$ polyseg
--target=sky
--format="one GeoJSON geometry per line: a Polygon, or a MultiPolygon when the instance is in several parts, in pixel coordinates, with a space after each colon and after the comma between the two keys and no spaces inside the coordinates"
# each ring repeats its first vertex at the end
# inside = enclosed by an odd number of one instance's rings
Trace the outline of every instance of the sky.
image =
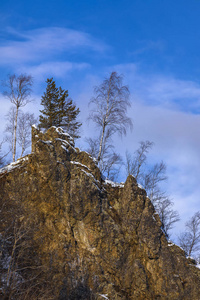
{"type": "MultiPolygon", "coordinates": [[[[41,97],[46,87],[45,79],[53,77],[57,85],[69,91],[69,95],[80,109],[80,119],[83,123],[82,130],[82,139],[77,142],[79,147],[84,147],[84,138],[95,134],[94,125],[87,122],[88,112],[88,103],[92,96],[94,86],[100,84],[113,70],[123,75],[123,83],[128,85],[131,93],[130,98],[132,105],[128,112],[133,121],[134,129],[122,139],[114,137],[116,149],[123,157],[127,149],[131,154],[137,149],[140,141],[150,140],[155,144],[149,156],[150,163],[160,162],[162,160],[166,163],[168,179],[165,188],[174,203],[174,209],[179,211],[181,219],[177,224],[174,230],[174,236],[184,229],[184,223],[196,212],[200,210],[200,141],[199,137],[200,119],[200,5],[200,0],[145,0],[96,0],[40,1],[8,0],[1,1],[0,18],[0,80],[5,80],[8,74],[19,74],[24,73],[32,75],[34,79],[33,96],[34,102],[28,105],[24,109],[39,115],[41,97]]],[[[5,126],[5,116],[9,109],[11,103],[2,95],[4,87],[0,86],[0,142],[3,138],[5,126]]],[[[121,178],[125,180],[123,170],[121,178]]]]}

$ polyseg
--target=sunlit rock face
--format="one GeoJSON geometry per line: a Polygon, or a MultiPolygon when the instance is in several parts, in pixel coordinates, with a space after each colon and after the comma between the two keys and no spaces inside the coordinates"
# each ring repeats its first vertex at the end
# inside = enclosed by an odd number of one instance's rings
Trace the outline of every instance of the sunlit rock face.
{"type": "Polygon", "coordinates": [[[75,148],[73,139],[60,128],[51,127],[45,134],[41,132],[34,126],[32,132],[32,153],[16,162],[0,170],[0,190],[1,212],[0,228],[1,252],[0,260],[1,276],[1,296],[5,299],[25,299],[25,294],[28,299],[111,299],[200,299],[200,271],[191,260],[186,259],[184,251],[175,245],[168,242],[161,228],[161,222],[144,190],[138,187],[136,180],[130,175],[124,184],[118,184],[103,180],[95,160],[87,153],[75,148]]]}

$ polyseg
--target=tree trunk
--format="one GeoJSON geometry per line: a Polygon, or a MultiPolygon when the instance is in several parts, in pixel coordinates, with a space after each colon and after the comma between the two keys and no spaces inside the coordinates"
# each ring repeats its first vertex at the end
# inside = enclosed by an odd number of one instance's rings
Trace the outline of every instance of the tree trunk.
{"type": "Polygon", "coordinates": [[[25,137],[23,140],[22,147],[21,156],[19,157],[22,157],[24,153],[25,149],[25,137]]]}
{"type": "Polygon", "coordinates": [[[16,106],[16,113],[15,117],[14,130],[14,134],[13,149],[13,154],[12,152],[13,156],[13,162],[15,162],[16,150],[16,142],[17,136],[16,138],[17,128],[18,113],[19,108],[16,106]]]}
{"type": "Polygon", "coordinates": [[[102,151],[103,141],[105,130],[105,125],[103,125],[102,136],[101,137],[99,151],[97,161],[99,162],[101,158],[102,151]]]}
{"type": "Polygon", "coordinates": [[[103,125],[102,134],[100,142],[99,152],[97,160],[98,162],[100,161],[102,152],[103,140],[105,132],[105,129],[107,121],[108,116],[109,104],[110,91],[108,91],[107,102],[107,106],[105,118],[103,121],[103,125]]]}

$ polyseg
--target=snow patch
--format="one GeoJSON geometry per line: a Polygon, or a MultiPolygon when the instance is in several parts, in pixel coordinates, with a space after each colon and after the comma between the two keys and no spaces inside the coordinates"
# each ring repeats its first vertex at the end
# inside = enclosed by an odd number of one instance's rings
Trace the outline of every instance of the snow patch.
{"type": "Polygon", "coordinates": [[[140,189],[144,189],[144,187],[140,184],[139,183],[137,184],[140,189]]]}
{"type": "MultiPolygon", "coordinates": [[[[89,173],[83,169],[80,169],[81,171],[85,173],[88,177],[91,177],[94,181],[95,183],[92,184],[99,190],[101,189],[98,187],[98,183],[99,184],[101,183],[90,173],[89,173]]],[[[78,167],[79,166],[86,168],[89,172],[90,170],[87,166],[82,164],[78,162],[72,161],[70,161],[70,163],[78,167]]]]}
{"type": "Polygon", "coordinates": [[[169,240],[168,243],[169,248],[170,247],[176,245],[174,243],[169,240]]]}
{"type": "Polygon", "coordinates": [[[92,178],[97,182],[98,182],[92,174],[85,171],[86,170],[81,169],[80,170],[86,174],[88,176],[92,178]]]}
{"type": "Polygon", "coordinates": [[[0,169],[0,174],[7,172],[9,172],[15,169],[16,168],[20,168],[21,166],[22,168],[21,163],[26,161],[28,160],[28,156],[26,156],[22,158],[17,160],[18,161],[13,162],[6,166],[0,169]]]}
{"type": "Polygon", "coordinates": [[[33,124],[32,126],[33,128],[37,129],[39,128],[35,125],[37,124],[33,124]]]}
{"type": "Polygon", "coordinates": [[[41,142],[48,145],[52,145],[52,141],[48,140],[48,141],[41,140],[41,142]]]}
{"type": "Polygon", "coordinates": [[[56,132],[65,136],[70,140],[70,143],[71,141],[74,146],[74,140],[68,133],[64,132],[64,130],[60,127],[56,128],[54,125],[53,127],[57,129],[56,130],[56,132]]]}
{"type": "Polygon", "coordinates": [[[97,166],[98,164],[98,162],[96,158],[91,155],[91,154],[86,151],[84,151],[87,155],[88,153],[88,155],[93,161],[97,166]]]}
{"type": "Polygon", "coordinates": [[[124,187],[124,183],[122,182],[120,183],[114,182],[110,180],[106,179],[104,183],[106,184],[110,184],[112,187],[116,187],[123,188],[124,187]]]}
{"type": "Polygon", "coordinates": [[[90,169],[85,165],[75,161],[70,161],[71,165],[72,164],[78,165],[85,168],[90,171],[90,169]]]}
{"type": "Polygon", "coordinates": [[[67,146],[67,145],[71,147],[75,153],[77,152],[76,149],[72,146],[75,144],[71,143],[67,142],[67,141],[60,138],[55,138],[55,140],[60,141],[61,141],[62,145],[67,146]]]}
{"type": "Polygon", "coordinates": [[[108,299],[109,300],[108,296],[107,298],[108,294],[98,294],[105,299],[108,299]]]}
{"type": "Polygon", "coordinates": [[[61,148],[65,150],[67,152],[69,152],[67,148],[66,147],[66,146],[61,145],[61,148]]]}

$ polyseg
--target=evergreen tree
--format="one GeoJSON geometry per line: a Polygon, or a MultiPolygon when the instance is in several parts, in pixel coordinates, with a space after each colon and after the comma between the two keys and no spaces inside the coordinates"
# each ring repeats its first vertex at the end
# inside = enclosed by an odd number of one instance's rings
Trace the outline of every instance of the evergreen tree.
{"type": "Polygon", "coordinates": [[[72,99],[67,99],[64,106],[64,114],[62,119],[61,126],[62,127],[74,138],[80,138],[79,131],[79,129],[82,124],[76,120],[80,111],[78,107],[77,109],[75,103],[74,105],[72,99]]]}
{"type": "Polygon", "coordinates": [[[44,109],[39,111],[43,114],[39,116],[39,127],[47,129],[51,127],[52,126],[56,126],[57,108],[57,101],[59,97],[59,91],[57,87],[56,88],[55,80],[54,82],[52,77],[51,79],[47,79],[47,84],[46,91],[42,97],[41,104],[42,105],[44,106],[44,109]]]}
{"type": "Polygon", "coordinates": [[[43,115],[40,115],[39,120],[39,127],[47,129],[52,126],[61,127],[65,130],[74,138],[79,138],[79,129],[82,124],[76,120],[80,111],[73,102],[72,99],[68,99],[68,90],[63,90],[61,87],[57,88],[55,82],[52,77],[51,79],[47,79],[47,86],[46,91],[42,97],[41,103],[44,107],[44,109],[40,111],[43,115]]]}

